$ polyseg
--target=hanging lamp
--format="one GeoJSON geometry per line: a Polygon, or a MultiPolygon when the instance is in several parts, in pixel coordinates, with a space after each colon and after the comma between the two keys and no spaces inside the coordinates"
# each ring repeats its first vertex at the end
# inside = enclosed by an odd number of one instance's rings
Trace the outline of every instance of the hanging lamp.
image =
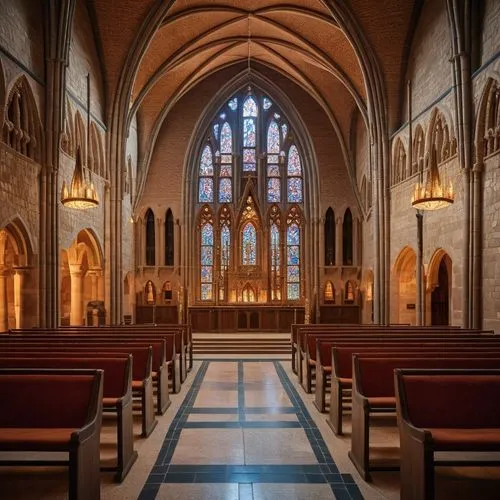
{"type": "MultiPolygon", "coordinates": [[[[76,162],[70,187],[69,188],[64,180],[61,192],[61,201],[64,206],[71,208],[82,210],[97,207],[99,203],[97,192],[92,182],[90,171],[83,164],[81,147],[78,145],[76,151],[76,162]]],[[[87,135],[86,139],[87,153],[87,163],[90,143],[89,137],[90,133],[90,76],[88,73],[87,78],[87,135]]]]}

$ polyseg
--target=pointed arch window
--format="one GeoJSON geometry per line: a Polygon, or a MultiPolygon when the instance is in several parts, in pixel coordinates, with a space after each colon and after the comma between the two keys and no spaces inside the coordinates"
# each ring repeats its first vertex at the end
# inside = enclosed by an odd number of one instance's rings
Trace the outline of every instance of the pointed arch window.
{"type": "Polygon", "coordinates": [[[171,209],[168,209],[166,213],[165,222],[165,266],[174,266],[174,222],[173,215],[171,209]]]}
{"type": "Polygon", "coordinates": [[[347,265],[349,266],[353,264],[353,221],[351,212],[349,208],[347,208],[344,216],[343,225],[343,265],[347,265]]]}
{"type": "Polygon", "coordinates": [[[256,171],[257,123],[258,109],[257,104],[253,96],[248,96],[243,104],[243,172],[252,172],[256,171]]]}
{"type": "Polygon", "coordinates": [[[257,239],[256,228],[250,221],[243,226],[242,233],[242,243],[241,247],[242,255],[242,265],[246,265],[248,266],[257,264],[257,239]]]}
{"type": "Polygon", "coordinates": [[[232,152],[233,148],[232,143],[232,131],[228,122],[225,122],[221,129],[220,146],[221,147],[220,154],[219,186],[218,195],[219,203],[228,203],[232,202],[232,152]]]}
{"type": "Polygon", "coordinates": [[[214,178],[213,180],[214,173],[212,149],[209,145],[206,145],[203,150],[200,161],[199,176],[199,184],[198,203],[212,203],[214,200],[214,178]]]}
{"type": "Polygon", "coordinates": [[[287,296],[288,300],[300,300],[300,226],[295,222],[294,222],[288,226],[287,231],[287,296]]]}
{"type": "Polygon", "coordinates": [[[146,249],[145,247],[146,265],[149,266],[155,266],[155,219],[153,211],[150,209],[148,209],[145,215],[145,230],[146,232],[145,237],[146,249]]]}
{"type": "Polygon", "coordinates": [[[271,203],[279,203],[281,200],[281,185],[279,159],[280,145],[280,135],[279,128],[275,120],[270,122],[267,133],[267,201],[271,203]]]}
{"type": "Polygon", "coordinates": [[[213,250],[214,244],[214,231],[213,224],[209,222],[205,222],[201,228],[201,271],[200,275],[201,287],[201,299],[205,301],[213,300],[213,276],[214,254],[213,250]]]}
{"type": "Polygon", "coordinates": [[[300,157],[296,147],[293,143],[290,147],[288,155],[287,174],[288,178],[287,181],[288,203],[302,203],[303,199],[302,178],[302,170],[300,157]]]}
{"type": "Polygon", "coordinates": [[[324,260],[325,260],[324,264],[327,266],[335,266],[335,217],[333,209],[329,207],[325,214],[324,233],[325,253],[324,260]]]}

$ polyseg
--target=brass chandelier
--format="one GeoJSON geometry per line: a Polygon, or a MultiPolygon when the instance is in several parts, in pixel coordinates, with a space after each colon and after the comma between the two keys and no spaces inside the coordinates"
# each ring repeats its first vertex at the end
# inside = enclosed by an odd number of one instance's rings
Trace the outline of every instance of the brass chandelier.
{"type": "MultiPolygon", "coordinates": [[[[82,210],[97,207],[99,203],[98,195],[91,179],[91,173],[83,164],[81,147],[78,145],[76,151],[76,162],[70,187],[69,188],[64,180],[61,192],[61,201],[64,206],[71,208],[82,210]]],[[[88,163],[90,140],[89,141],[90,130],[90,77],[88,73],[87,78],[87,134],[86,138],[87,154],[87,161],[88,163]]]]}
{"type": "Polygon", "coordinates": [[[437,166],[436,155],[436,151],[433,149],[432,156],[425,183],[421,180],[416,184],[411,203],[414,208],[418,210],[438,210],[446,207],[453,203],[455,194],[451,180],[447,183],[441,179],[437,166]]]}

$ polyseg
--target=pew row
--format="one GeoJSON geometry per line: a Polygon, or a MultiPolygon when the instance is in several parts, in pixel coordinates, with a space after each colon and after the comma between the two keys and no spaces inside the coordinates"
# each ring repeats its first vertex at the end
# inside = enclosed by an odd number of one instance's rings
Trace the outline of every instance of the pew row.
{"type": "Polygon", "coordinates": [[[434,358],[373,358],[354,355],[353,360],[352,418],[351,447],[348,455],[363,479],[371,481],[371,470],[394,470],[397,466],[378,466],[370,463],[370,417],[376,414],[390,414],[396,416],[396,401],[394,381],[394,370],[402,368],[451,369],[500,369],[500,358],[483,358],[470,356],[466,358],[462,352],[455,357],[446,353],[446,357],[434,358]]]}
{"type": "MultiPolygon", "coordinates": [[[[102,416],[103,374],[102,370],[79,370],[11,369],[0,369],[0,400],[9,402],[9,411],[0,411],[0,451],[13,452],[68,452],[69,500],[100,500],[100,473],[99,466],[100,444],[100,435],[102,416]]],[[[17,465],[15,460],[4,460],[3,465],[17,465]]],[[[33,465],[41,463],[39,458],[33,465]]],[[[51,462],[41,462],[45,466],[51,462]]]]}
{"type": "MultiPolygon", "coordinates": [[[[133,436],[132,391],[132,356],[125,354],[121,357],[102,357],[98,355],[86,358],[76,353],[36,353],[36,357],[27,356],[23,353],[9,353],[9,357],[0,357],[0,368],[19,368],[84,369],[99,369],[103,371],[103,412],[116,413],[117,449],[117,466],[111,469],[116,471],[115,481],[120,482],[125,478],[138,456],[134,449],[133,436]]],[[[111,470],[105,467],[100,470],[111,470]]]]}
{"type": "Polygon", "coordinates": [[[107,345],[100,343],[77,346],[73,343],[50,345],[46,343],[39,344],[27,343],[6,343],[0,342],[0,355],[7,357],[13,352],[29,354],[33,358],[38,352],[53,353],[65,352],[92,357],[97,354],[112,354],[121,353],[133,355],[132,372],[132,393],[140,401],[142,437],[148,437],[152,432],[158,423],[154,416],[154,406],[152,380],[152,346],[146,346],[123,344],[119,346],[107,345]]]}
{"type": "MultiPolygon", "coordinates": [[[[477,462],[464,460],[463,452],[500,452],[500,404],[497,396],[500,392],[500,370],[475,369],[462,370],[396,369],[394,375],[400,444],[401,464],[401,500],[434,500],[434,467],[441,464],[435,460],[435,452],[462,452],[458,455],[461,460],[453,465],[477,465],[477,462]]],[[[490,463],[499,464],[498,460],[490,463]]]]}

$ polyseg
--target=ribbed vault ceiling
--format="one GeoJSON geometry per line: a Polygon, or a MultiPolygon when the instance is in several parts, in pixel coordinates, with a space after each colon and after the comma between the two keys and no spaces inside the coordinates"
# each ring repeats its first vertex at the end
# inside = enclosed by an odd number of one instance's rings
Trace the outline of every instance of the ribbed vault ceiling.
{"type": "MultiPolygon", "coordinates": [[[[218,70],[235,64],[242,71],[266,66],[288,77],[312,95],[337,123],[344,142],[348,139],[353,110],[357,107],[366,121],[369,95],[366,88],[366,66],[352,44],[352,33],[344,33],[333,16],[335,1],[303,0],[289,0],[285,3],[275,0],[178,0],[169,2],[156,0],[90,0],[95,17],[105,73],[108,105],[113,102],[120,78],[127,71],[126,62],[135,49],[140,60],[131,91],[129,107],[129,120],[136,113],[142,138],[142,147],[146,147],[146,140],[168,113],[168,109],[188,90],[218,70]],[[153,13],[164,7],[164,14],[151,34],[148,44],[138,50],[134,44],[138,33],[147,29],[153,13]]],[[[382,73],[390,126],[394,126],[397,118],[408,49],[420,0],[341,0],[352,12],[357,24],[357,35],[365,41],[382,73]]]]}

